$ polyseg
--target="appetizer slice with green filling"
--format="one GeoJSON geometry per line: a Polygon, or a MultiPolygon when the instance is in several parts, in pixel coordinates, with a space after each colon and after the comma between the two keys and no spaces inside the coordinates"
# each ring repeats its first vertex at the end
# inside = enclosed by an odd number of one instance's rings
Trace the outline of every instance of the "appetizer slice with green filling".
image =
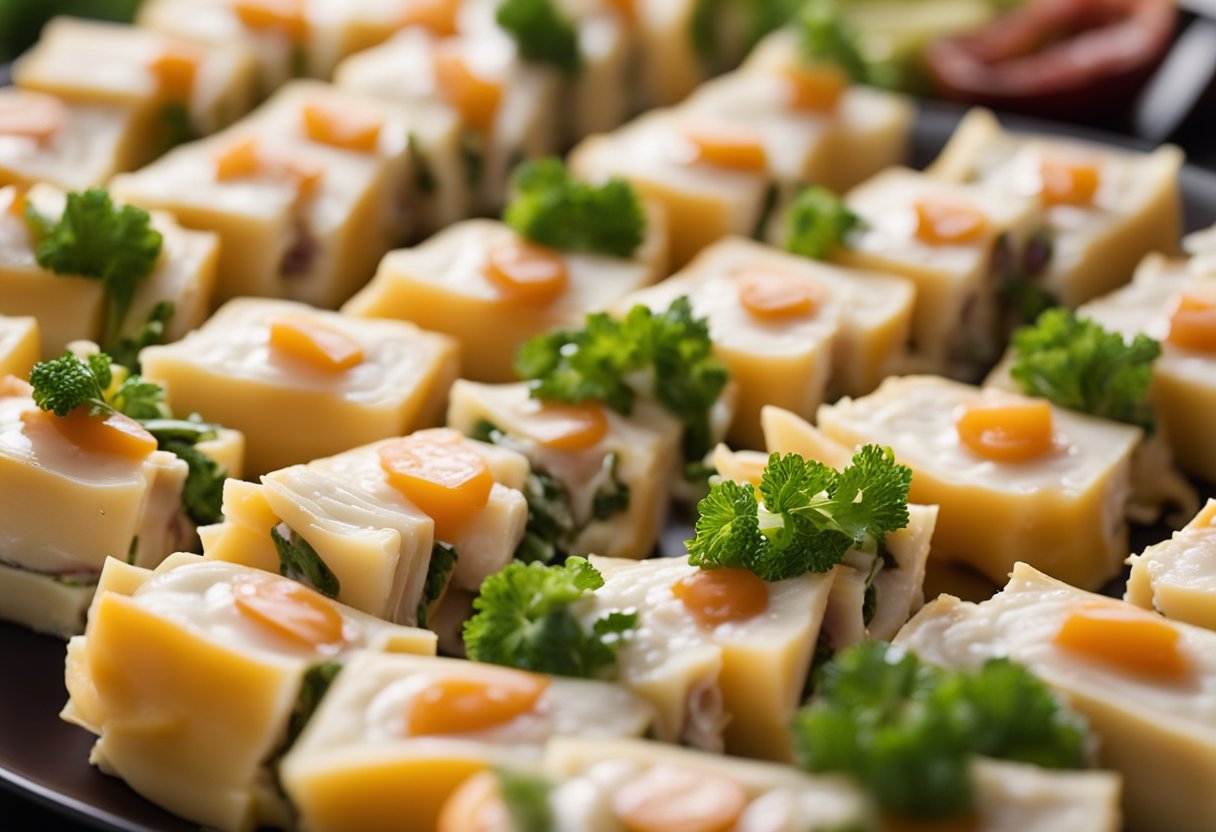
{"type": "Polygon", "coordinates": [[[1202,510],[1181,530],[1173,534],[1172,538],[1148,547],[1142,553],[1130,557],[1131,571],[1124,598],[1137,606],[1158,612],[1170,619],[1216,630],[1216,524],[1216,500],[1209,500],[1202,510]]]}
{"type": "Polygon", "coordinates": [[[19,379],[27,379],[30,371],[39,358],[40,350],[39,323],[35,317],[16,317],[0,315],[0,379],[13,375],[19,379]]]}
{"type": "MultiPolygon", "coordinates": [[[[1006,324],[999,297],[1003,281],[1022,268],[1023,254],[1040,225],[1040,216],[1032,199],[996,193],[970,183],[945,183],[909,169],[891,167],[850,191],[844,198],[844,208],[856,219],[843,231],[842,242],[819,256],[840,264],[901,275],[913,281],[917,291],[912,334],[914,356],[926,370],[969,380],[998,357],[1004,345],[1006,324]]],[[[802,228],[822,223],[824,213],[834,218],[838,212],[804,194],[789,208],[781,242],[788,247],[796,246],[802,228]]]]}
{"type": "Polygon", "coordinates": [[[515,43],[508,33],[491,24],[474,30],[441,36],[420,27],[409,28],[379,46],[353,56],[339,64],[333,82],[342,89],[399,102],[434,102],[450,108],[461,125],[466,183],[474,195],[474,205],[480,213],[496,212],[505,202],[510,171],[520,160],[545,156],[558,150],[562,74],[520,60],[515,43]]]}
{"type": "Polygon", "coordinates": [[[890,377],[871,395],[819,408],[818,427],[828,437],[848,447],[873,442],[888,444],[900,461],[914,470],[910,499],[916,503],[941,507],[932,542],[933,560],[967,565],[998,585],[1016,561],[1024,560],[1078,586],[1096,588],[1117,575],[1129,543],[1125,511],[1131,488],[1131,458],[1144,435],[1141,428],[1058,407],[1042,399],[925,376],[890,377]]]}
{"type": "Polygon", "coordinates": [[[1042,259],[1019,278],[1027,284],[1005,286],[1007,294],[1044,296],[1043,303],[1074,307],[1129,282],[1134,264],[1150,252],[1175,252],[1182,228],[1179,174],[1184,155],[1176,146],[1163,146],[1149,154],[1072,140],[1006,132],[990,111],[978,109],[969,112],[927,174],[945,181],[975,183],[996,191],[1037,199],[1045,224],[1026,257],[1042,259]]]}
{"type": "Polygon", "coordinates": [[[637,737],[646,734],[654,715],[648,702],[618,686],[591,680],[562,678],[450,659],[364,653],[344,669],[303,733],[278,768],[283,788],[297,815],[300,828],[320,832],[356,829],[376,832],[432,832],[450,795],[471,777],[494,766],[505,765],[535,770],[540,766],[545,743],[552,737],[581,736],[600,738],[637,737]]]}
{"type": "Polygon", "coordinates": [[[232,561],[293,577],[353,608],[399,623],[426,627],[450,585],[474,591],[485,578],[509,564],[525,530],[529,508],[522,492],[528,473],[527,459],[513,451],[468,439],[450,429],[426,430],[269,473],[257,485],[233,481],[225,489],[225,524],[202,531],[206,557],[232,561]]]}
{"type": "Polygon", "coordinates": [[[277,779],[276,764],[301,733],[333,678],[358,672],[343,666],[360,650],[434,655],[434,634],[384,622],[335,603],[294,581],[250,568],[177,553],[153,571],[108,560],[85,634],[69,643],[66,678],[70,697],[61,717],[98,735],[90,761],[158,805],[193,822],[228,832],[245,832],[261,825],[291,826],[291,815],[277,779]]]}
{"type": "Polygon", "coordinates": [[[816,775],[848,775],[869,794],[882,815],[876,829],[983,830],[987,832],[1117,832],[1121,827],[1121,777],[1115,772],[1081,770],[1092,764],[1093,741],[1081,707],[1066,691],[1054,692],[1034,675],[1034,663],[1025,667],[996,652],[976,651],[963,662],[939,669],[937,653],[926,650],[924,662],[908,648],[869,641],[843,652],[816,673],[814,697],[791,723],[798,764],[816,775]]]}
{"type": "Polygon", "coordinates": [[[596,830],[600,832],[629,832],[633,830],[758,830],[769,831],[845,829],[868,832],[876,827],[866,796],[842,777],[810,776],[789,767],[713,755],[642,740],[557,737],[548,742],[539,775],[505,767],[470,778],[445,804],[436,832],[464,832],[476,828],[494,832],[557,832],[561,830],[596,830]],[[491,816],[503,822],[489,826],[475,826],[478,820],[491,816]]]}
{"type": "Polygon", "coordinates": [[[596,188],[574,180],[556,159],[524,164],[515,174],[515,195],[504,213],[504,222],[473,220],[455,224],[414,248],[392,251],[382,260],[374,280],[343,306],[343,312],[352,316],[406,320],[431,331],[445,333],[461,342],[463,376],[474,381],[497,383],[515,380],[512,361],[517,349],[529,339],[555,329],[580,326],[588,313],[602,311],[628,293],[664,277],[666,258],[665,224],[661,213],[647,208],[627,184],[618,180],[596,188]]]}
{"type": "Polygon", "coordinates": [[[227,44],[202,45],[136,26],[59,17],[46,26],[35,46],[14,64],[13,79],[19,87],[86,104],[119,104],[132,107],[137,113],[140,148],[138,164],[146,163],[177,143],[217,131],[246,113],[254,103],[255,81],[253,60],[246,50],[227,44]]]}
{"type": "Polygon", "coordinates": [[[139,166],[146,161],[141,155],[142,142],[137,109],[130,105],[66,101],[46,94],[6,87],[0,89],[0,186],[15,184],[27,186],[44,181],[69,190],[104,185],[116,173],[139,166]]]}
{"type": "Polygon", "coordinates": [[[457,375],[457,346],[450,338],[398,321],[364,321],[286,301],[239,299],[227,303],[200,328],[174,344],[147,348],[140,354],[146,377],[166,387],[174,406],[241,429],[249,439],[248,472],[255,476],[437,423],[449,385],[457,375]]]}
{"type": "MultiPolygon", "coordinates": [[[[1123,811],[1128,828],[1201,832],[1216,826],[1216,799],[1209,787],[1216,773],[1216,633],[1173,621],[1129,604],[1076,589],[1019,562],[1003,592],[978,605],[944,595],[927,605],[901,632],[895,643],[918,653],[926,662],[966,671],[1004,657],[1024,665],[1087,719],[1097,743],[1097,763],[1123,775],[1123,811]]],[[[984,737],[995,733],[982,721],[976,731],[984,737]]],[[[1025,736],[1019,722],[1009,737],[1025,736]]],[[[1034,711],[1025,706],[1018,709],[1019,719],[1034,711]]]]}
{"type": "Polygon", "coordinates": [[[766,404],[785,408],[809,418],[823,401],[836,393],[859,396],[869,392],[904,360],[910,328],[915,290],[910,280],[819,263],[740,238],[727,238],[705,249],[694,261],[673,277],[624,297],[612,309],[622,316],[638,303],[660,312],[681,296],[687,296],[696,315],[707,319],[715,357],[727,367],[738,388],[737,410],[728,437],[744,448],[763,448],[760,412],[766,404]]]}
{"type": "Polygon", "coordinates": [[[285,84],[263,105],[241,122],[244,127],[266,140],[306,141],[349,153],[354,157],[381,161],[387,171],[389,192],[370,222],[373,227],[390,227],[396,230],[394,242],[401,243],[414,236],[430,232],[469,215],[469,194],[461,166],[460,121],[446,108],[427,102],[394,102],[357,93],[317,81],[296,80],[285,84]]]}
{"type": "Polygon", "coordinates": [[[0,617],[40,631],[63,636],[79,633],[100,572],[107,556],[151,568],[172,552],[196,547],[195,526],[216,522],[220,515],[220,493],[225,476],[240,476],[244,438],[238,433],[195,418],[174,419],[160,387],[127,373],[103,354],[79,357],[70,354],[33,366],[30,385],[9,376],[0,385],[0,477],[5,483],[5,499],[0,502],[0,522],[7,540],[0,562],[0,617]],[[64,510],[76,519],[63,523],[64,510]]]}
{"type": "Polygon", "coordinates": [[[104,189],[65,194],[48,185],[37,185],[26,191],[16,186],[0,189],[0,314],[35,316],[39,320],[42,358],[58,356],[72,341],[95,341],[119,363],[134,368],[141,347],[180,338],[206,320],[219,262],[219,241],[214,234],[183,229],[170,214],[114,203],[104,189]]]}

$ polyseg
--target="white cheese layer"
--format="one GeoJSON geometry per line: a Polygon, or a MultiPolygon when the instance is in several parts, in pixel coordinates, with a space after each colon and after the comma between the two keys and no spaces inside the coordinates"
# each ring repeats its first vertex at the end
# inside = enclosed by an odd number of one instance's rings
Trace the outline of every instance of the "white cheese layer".
{"type": "Polygon", "coordinates": [[[1182,530],[1174,533],[1172,538],[1149,547],[1143,553],[1130,557],[1131,571],[1124,598],[1133,604],[1159,612],[1169,618],[1216,631],[1216,529],[1212,522],[1216,517],[1216,501],[1210,500],[1199,514],[1182,530]]]}

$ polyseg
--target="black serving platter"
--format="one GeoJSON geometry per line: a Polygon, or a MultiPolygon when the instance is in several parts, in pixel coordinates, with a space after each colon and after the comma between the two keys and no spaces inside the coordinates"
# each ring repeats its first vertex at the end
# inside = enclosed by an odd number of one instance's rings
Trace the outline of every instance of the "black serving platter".
{"type": "MultiPolygon", "coordinates": [[[[92,736],[57,719],[67,695],[63,684],[64,642],[0,623],[0,668],[4,668],[0,691],[0,789],[13,793],[0,803],[1,811],[7,802],[14,814],[0,813],[0,829],[86,828],[118,832],[187,832],[198,827],[171,815],[142,799],[117,779],[103,775],[87,762],[92,736]]],[[[910,153],[914,166],[923,167],[940,151],[961,118],[962,108],[925,102],[918,117],[910,153]]],[[[1189,165],[1182,170],[1181,183],[1188,231],[1216,224],[1216,173],[1189,165]]],[[[1019,117],[1002,119],[1011,129],[1062,135],[1135,149],[1149,149],[1143,142],[1102,132],[1019,117]]],[[[688,529],[674,525],[664,537],[664,550],[679,549],[688,529]]],[[[1167,530],[1146,530],[1135,536],[1147,542],[1167,537],[1167,530]]]]}

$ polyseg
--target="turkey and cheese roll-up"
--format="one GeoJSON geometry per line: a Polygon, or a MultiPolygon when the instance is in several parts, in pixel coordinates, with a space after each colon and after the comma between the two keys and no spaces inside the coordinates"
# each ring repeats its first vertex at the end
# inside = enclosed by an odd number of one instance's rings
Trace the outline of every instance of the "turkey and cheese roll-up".
{"type": "Polygon", "coordinates": [[[1131,570],[1124,598],[1135,605],[1158,612],[1170,619],[1216,630],[1216,525],[1216,500],[1209,500],[1203,508],[1182,530],[1175,532],[1171,538],[1151,546],[1128,560],[1131,570]]]}
{"type": "Polygon", "coordinates": [[[509,563],[525,531],[528,507],[522,492],[529,471],[525,457],[510,450],[468,439],[452,429],[434,429],[388,440],[263,475],[260,485],[230,481],[225,490],[225,523],[202,531],[206,556],[294,576],[336,600],[378,617],[406,624],[426,626],[451,583],[459,589],[475,590],[484,579],[509,563]]]}
{"type": "Polygon", "coordinates": [[[451,339],[398,321],[364,321],[286,301],[240,299],[227,303],[200,328],[175,344],[147,348],[140,353],[145,377],[163,385],[175,407],[244,431],[249,441],[248,470],[257,475],[428,426],[439,420],[448,387],[457,374],[457,347],[451,339]]]}
{"type": "Polygon", "coordinates": [[[1216,824],[1216,799],[1205,786],[1216,776],[1216,636],[1208,630],[1172,622],[1128,604],[1079,590],[1019,562],[1003,592],[978,605],[945,595],[927,605],[901,632],[895,642],[916,651],[928,662],[956,668],[976,666],[991,657],[1005,656],[1024,665],[1067,700],[1083,716],[1098,739],[1098,764],[1124,775],[1123,808],[1128,829],[1200,832],[1216,824]]]}
{"type": "Polygon", "coordinates": [[[1045,296],[1045,305],[1061,304],[1074,307],[1127,283],[1135,263],[1151,252],[1175,252],[1182,228],[1179,174],[1184,154],[1175,146],[1164,146],[1149,154],[1067,139],[1005,132],[991,112],[976,108],[966,116],[937,160],[927,170],[928,175],[952,182],[970,182],[1003,193],[1036,199],[1045,224],[1026,253],[1022,273],[1012,278],[1028,284],[1020,289],[1045,296]]]}
{"type": "Polygon", "coordinates": [[[223,830],[250,830],[261,824],[288,826],[291,817],[275,784],[274,767],[341,666],[358,650],[434,654],[434,634],[383,622],[333,602],[291,580],[246,567],[178,553],[151,571],[110,559],[106,565],[85,635],[75,638],[68,647],[67,682],[70,698],[61,716],[99,736],[90,760],[156,804],[195,822],[223,830]]]}
{"type": "Polygon", "coordinates": [[[284,790],[298,814],[300,828],[320,832],[357,829],[373,832],[431,832],[450,794],[471,776],[497,765],[539,768],[546,741],[559,736],[634,737],[646,734],[653,717],[652,708],[643,699],[615,685],[600,682],[560,678],[458,660],[364,653],[345,668],[301,737],[284,758],[279,770],[284,790]]]}

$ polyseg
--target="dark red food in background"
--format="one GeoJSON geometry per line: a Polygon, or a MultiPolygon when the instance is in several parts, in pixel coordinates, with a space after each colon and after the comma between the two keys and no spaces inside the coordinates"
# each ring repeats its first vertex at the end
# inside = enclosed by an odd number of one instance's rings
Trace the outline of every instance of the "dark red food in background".
{"type": "Polygon", "coordinates": [[[1173,0],[1032,0],[1026,5],[1003,16],[980,31],[938,40],[927,47],[925,59],[929,74],[942,97],[1013,111],[1074,121],[1095,119],[1128,105],[1172,42],[1178,16],[1173,0]]]}

